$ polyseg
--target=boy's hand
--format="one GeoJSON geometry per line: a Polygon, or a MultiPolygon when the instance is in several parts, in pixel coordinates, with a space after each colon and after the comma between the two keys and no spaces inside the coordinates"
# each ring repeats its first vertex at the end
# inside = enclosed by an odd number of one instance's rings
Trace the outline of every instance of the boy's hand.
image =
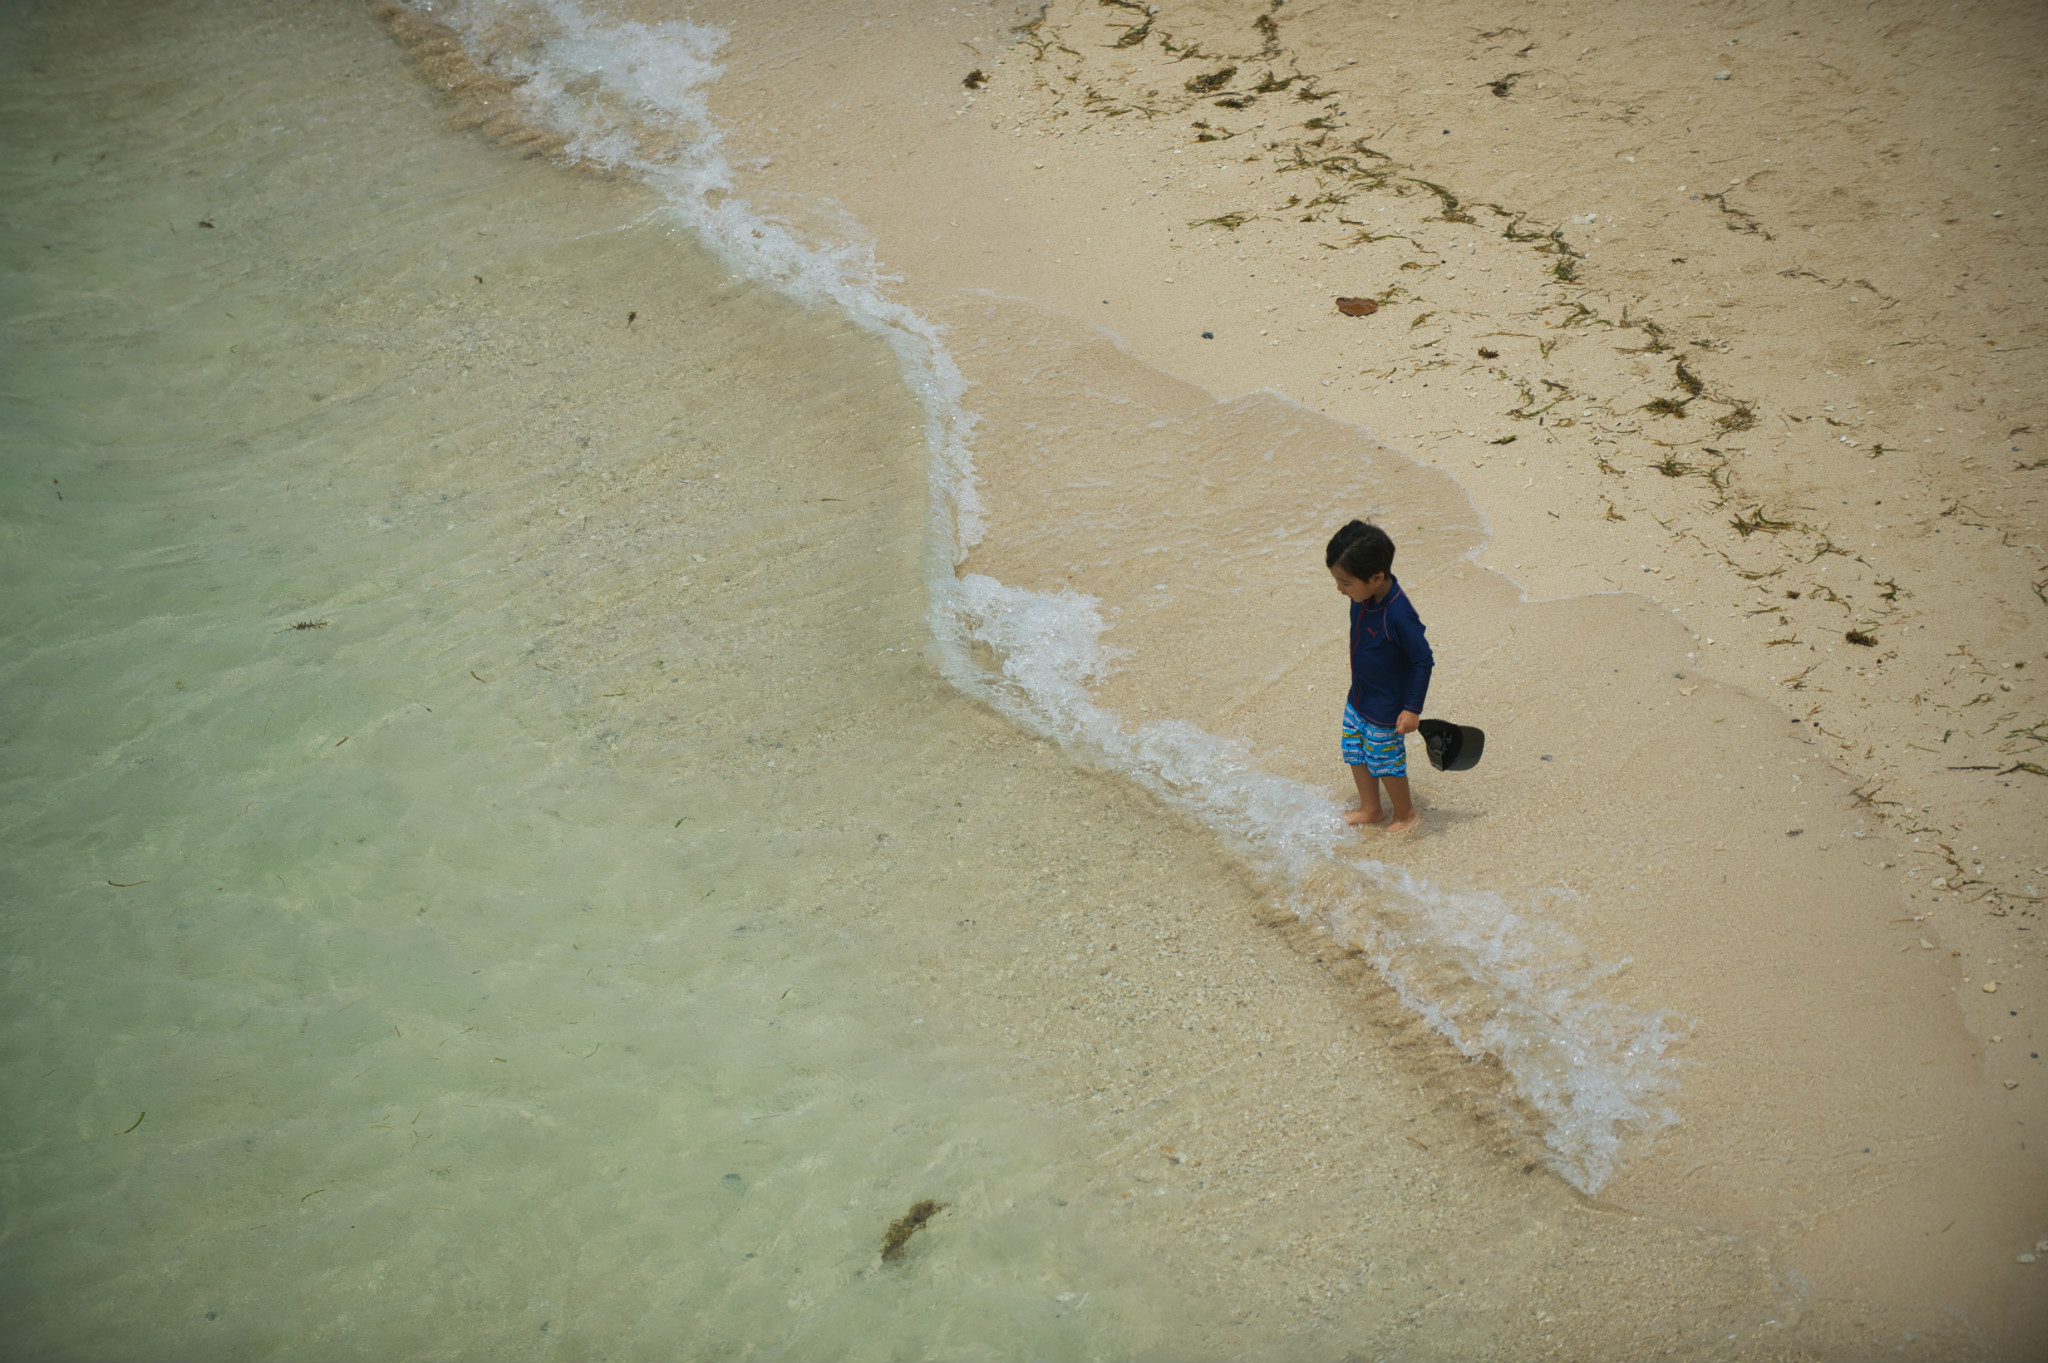
{"type": "Polygon", "coordinates": [[[1404,710],[1398,717],[1395,729],[1398,734],[1406,735],[1416,732],[1419,726],[1419,717],[1417,713],[1404,710]]]}

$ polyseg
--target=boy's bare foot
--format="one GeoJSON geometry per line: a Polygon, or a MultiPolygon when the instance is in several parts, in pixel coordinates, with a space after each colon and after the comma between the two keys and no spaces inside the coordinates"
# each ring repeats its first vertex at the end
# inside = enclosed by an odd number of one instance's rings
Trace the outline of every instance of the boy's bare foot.
{"type": "Polygon", "coordinates": [[[1417,827],[1420,821],[1419,811],[1411,810],[1407,816],[1387,822],[1384,832],[1389,835],[1400,835],[1408,833],[1417,827]]]}
{"type": "Polygon", "coordinates": [[[1345,812],[1343,816],[1346,823],[1353,826],[1376,825],[1385,821],[1388,816],[1383,808],[1368,810],[1362,808],[1345,812]]]}

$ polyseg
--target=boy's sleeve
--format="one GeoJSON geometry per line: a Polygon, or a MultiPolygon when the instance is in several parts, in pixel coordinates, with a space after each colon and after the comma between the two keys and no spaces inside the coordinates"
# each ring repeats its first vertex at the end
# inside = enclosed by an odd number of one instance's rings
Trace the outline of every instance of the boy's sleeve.
{"type": "Polygon", "coordinates": [[[1389,612],[1394,622],[1397,636],[1408,657],[1409,667],[1403,694],[1402,708],[1418,715],[1422,714],[1434,663],[1433,654],[1427,641],[1425,627],[1404,595],[1398,609],[1389,612]]]}

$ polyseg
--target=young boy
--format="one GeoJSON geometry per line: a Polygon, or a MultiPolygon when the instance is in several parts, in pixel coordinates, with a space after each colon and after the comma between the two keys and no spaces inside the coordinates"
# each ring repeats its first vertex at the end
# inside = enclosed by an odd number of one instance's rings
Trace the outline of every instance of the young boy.
{"type": "Polygon", "coordinates": [[[1350,600],[1351,684],[1343,719],[1342,753],[1358,787],[1360,807],[1344,816],[1351,825],[1385,824],[1386,833],[1406,833],[1419,823],[1406,776],[1405,735],[1416,731],[1434,664],[1419,616],[1390,571],[1396,547],[1379,527],[1355,520],[1342,527],[1328,543],[1325,562],[1341,594],[1350,600]],[[1381,807],[1379,785],[1385,785],[1392,814],[1381,807]]]}

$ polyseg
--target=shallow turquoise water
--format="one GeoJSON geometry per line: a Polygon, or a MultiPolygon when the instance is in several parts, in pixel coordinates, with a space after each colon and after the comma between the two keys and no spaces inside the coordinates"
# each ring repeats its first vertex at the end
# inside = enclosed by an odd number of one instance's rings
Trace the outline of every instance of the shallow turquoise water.
{"type": "Polygon", "coordinates": [[[15,14],[8,39],[5,499],[0,509],[0,840],[5,964],[5,1331],[25,1356],[1088,1357],[1140,1353],[1196,1320],[1172,1288],[1101,1242],[1062,1191],[1070,1148],[942,1006],[902,1004],[907,966],[975,918],[956,868],[1002,857],[1018,813],[966,778],[999,751],[1021,782],[1057,761],[939,683],[921,653],[922,444],[891,359],[874,341],[726,278],[625,187],[571,176],[453,133],[356,11],[255,5],[15,14]],[[949,1252],[880,1264],[881,1229],[923,1196],[950,1204],[921,1238],[949,1252]]]}

